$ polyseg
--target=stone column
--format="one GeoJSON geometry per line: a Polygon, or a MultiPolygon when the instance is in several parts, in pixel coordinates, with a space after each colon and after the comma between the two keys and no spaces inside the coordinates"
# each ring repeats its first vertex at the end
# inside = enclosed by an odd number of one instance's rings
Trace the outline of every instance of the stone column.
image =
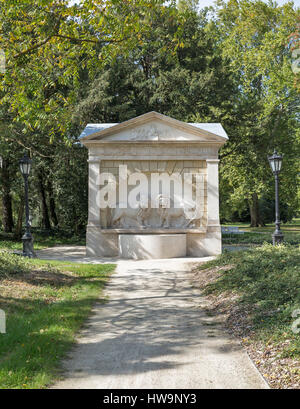
{"type": "Polygon", "coordinates": [[[98,249],[99,245],[100,234],[100,208],[97,202],[97,194],[100,187],[98,184],[99,183],[100,169],[100,160],[92,159],[87,160],[89,164],[88,187],[88,222],[86,240],[86,256],[97,256],[98,249]]]}
{"type": "Polygon", "coordinates": [[[219,255],[222,251],[222,245],[221,230],[219,216],[219,190],[218,173],[218,169],[219,159],[206,159],[207,167],[207,213],[208,221],[207,230],[204,241],[207,255],[219,255]]]}
{"type": "Polygon", "coordinates": [[[89,208],[88,213],[88,221],[86,243],[86,255],[94,257],[108,257],[117,256],[119,252],[118,245],[118,234],[113,234],[103,233],[101,230],[99,195],[100,187],[99,183],[100,179],[100,166],[101,160],[98,158],[91,158],[89,161],[89,183],[88,204],[89,208]]]}
{"type": "Polygon", "coordinates": [[[100,227],[100,205],[97,200],[98,192],[100,188],[99,184],[100,172],[100,167],[101,159],[89,159],[89,176],[88,181],[89,185],[88,194],[88,226],[95,226],[100,227]]]}

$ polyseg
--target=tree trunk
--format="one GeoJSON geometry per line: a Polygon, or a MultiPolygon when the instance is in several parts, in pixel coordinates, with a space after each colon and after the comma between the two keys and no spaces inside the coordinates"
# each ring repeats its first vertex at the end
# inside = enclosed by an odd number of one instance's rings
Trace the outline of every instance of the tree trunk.
{"type": "Polygon", "coordinates": [[[251,227],[261,227],[266,226],[261,218],[259,210],[259,206],[258,197],[256,193],[253,193],[251,198],[249,201],[249,205],[251,220],[251,227]]]}
{"type": "Polygon", "coordinates": [[[41,198],[42,212],[42,227],[46,229],[50,229],[51,227],[49,216],[48,206],[47,204],[45,186],[44,188],[43,176],[41,172],[39,172],[38,175],[38,179],[39,183],[38,184],[41,198]]]}
{"type": "Polygon", "coordinates": [[[58,219],[56,213],[56,209],[54,196],[53,189],[51,181],[48,181],[47,189],[48,191],[49,197],[49,201],[50,217],[52,222],[55,227],[58,226],[58,219]]]}
{"type": "Polygon", "coordinates": [[[9,173],[9,162],[8,160],[3,158],[2,169],[2,176],[1,180],[2,184],[2,198],[3,214],[3,218],[2,220],[3,224],[3,228],[5,232],[12,232],[14,225],[13,221],[12,206],[11,189],[9,173]]]}
{"type": "Polygon", "coordinates": [[[18,213],[18,217],[16,226],[14,234],[14,236],[16,239],[20,239],[22,235],[23,220],[24,210],[24,197],[21,197],[19,205],[18,213]]]}

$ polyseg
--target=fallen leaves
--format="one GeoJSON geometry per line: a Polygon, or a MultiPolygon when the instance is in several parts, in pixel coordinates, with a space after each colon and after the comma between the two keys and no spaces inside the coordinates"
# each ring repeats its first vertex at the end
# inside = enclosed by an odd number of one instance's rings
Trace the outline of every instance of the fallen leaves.
{"type": "MultiPolygon", "coordinates": [[[[283,342],[275,342],[272,338],[262,341],[258,341],[256,337],[256,333],[252,323],[252,317],[256,307],[238,303],[239,297],[232,292],[226,291],[220,294],[210,294],[205,296],[205,310],[209,316],[218,316],[219,320],[223,323],[225,330],[238,339],[246,350],[251,359],[271,388],[278,389],[300,389],[300,363],[298,359],[287,357],[283,357],[283,351],[288,348],[291,341],[287,332],[282,333],[283,342]]],[[[213,283],[220,275],[222,271],[230,270],[233,266],[214,267],[203,270],[195,270],[193,276],[193,284],[202,290],[209,284],[213,283]]],[[[274,311],[268,311],[266,315],[273,315],[274,311]]]]}

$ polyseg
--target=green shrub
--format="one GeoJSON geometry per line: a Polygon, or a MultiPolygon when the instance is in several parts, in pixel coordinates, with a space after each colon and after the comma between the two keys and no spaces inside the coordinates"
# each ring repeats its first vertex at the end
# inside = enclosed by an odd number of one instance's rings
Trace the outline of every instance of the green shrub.
{"type": "MultiPolygon", "coordinates": [[[[246,232],[243,234],[223,234],[222,239],[223,244],[246,244],[261,245],[265,243],[272,243],[272,236],[273,230],[265,232],[246,232]]],[[[284,243],[293,245],[297,245],[296,246],[300,244],[300,232],[294,232],[284,231],[284,243]]]]}
{"type": "Polygon", "coordinates": [[[28,259],[18,255],[5,251],[1,251],[0,254],[0,277],[3,276],[7,276],[9,275],[28,272],[30,269],[30,264],[28,259]]]}
{"type": "Polygon", "coordinates": [[[295,247],[290,245],[280,245],[275,247],[269,244],[265,244],[261,247],[246,251],[234,252],[227,252],[211,263],[212,265],[231,265],[232,268],[224,272],[218,280],[206,288],[206,292],[221,292],[225,290],[235,291],[241,295],[241,302],[244,302],[255,305],[257,313],[278,309],[282,312],[300,306],[300,254],[299,247],[295,247]]]}

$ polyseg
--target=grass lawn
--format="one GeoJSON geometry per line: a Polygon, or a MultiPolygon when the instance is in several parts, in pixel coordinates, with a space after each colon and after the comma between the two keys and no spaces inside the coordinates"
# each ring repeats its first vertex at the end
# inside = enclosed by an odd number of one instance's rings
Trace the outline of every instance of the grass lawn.
{"type": "Polygon", "coordinates": [[[214,314],[224,314],[227,329],[242,340],[253,360],[271,386],[278,388],[300,388],[300,334],[292,332],[292,325],[298,317],[292,317],[293,310],[300,309],[300,247],[288,245],[275,246],[267,244],[246,251],[230,252],[225,252],[215,260],[199,266],[195,274],[195,284],[202,289],[210,301],[209,313],[214,314]]]}
{"type": "Polygon", "coordinates": [[[7,318],[6,334],[0,334],[0,388],[20,388],[24,389],[43,388],[59,376],[59,367],[62,358],[69,349],[74,341],[74,336],[90,312],[92,306],[95,301],[104,302],[99,297],[104,286],[114,268],[112,264],[99,265],[81,264],[68,262],[37,260],[30,260],[4,252],[0,252],[0,308],[5,311],[7,318]]]}
{"type": "MultiPolygon", "coordinates": [[[[269,224],[261,228],[253,228],[249,227],[249,223],[228,223],[228,225],[241,227],[239,228],[246,233],[242,234],[224,234],[222,238],[223,244],[260,245],[266,242],[268,243],[272,243],[272,238],[271,236],[274,230],[274,224],[269,224]]],[[[35,250],[45,249],[44,248],[62,245],[80,245],[84,246],[86,244],[85,237],[81,236],[68,236],[68,235],[58,231],[44,232],[38,229],[33,229],[34,243],[35,250]]],[[[284,238],[285,242],[294,245],[300,245],[300,218],[296,218],[286,224],[282,224],[282,230],[284,234],[284,238]]],[[[14,239],[13,234],[0,232],[0,249],[5,250],[22,250],[22,241],[14,239]]]]}
{"type": "MultiPolygon", "coordinates": [[[[261,245],[266,242],[268,243],[272,243],[272,239],[271,235],[275,229],[274,224],[269,224],[264,227],[260,227],[254,228],[249,227],[249,223],[231,223],[228,225],[234,226],[238,226],[240,230],[246,232],[243,234],[223,234],[222,240],[223,244],[230,244],[257,245],[261,245]]],[[[284,242],[293,245],[300,245],[300,219],[297,218],[286,224],[282,224],[281,228],[283,232],[284,236],[284,242]]]]}
{"type": "MultiPolygon", "coordinates": [[[[81,237],[75,236],[67,237],[64,235],[57,232],[52,232],[48,234],[40,231],[33,231],[34,242],[34,246],[35,250],[39,250],[44,248],[62,245],[86,245],[85,237],[81,237]]],[[[11,233],[0,232],[0,250],[22,250],[22,240],[16,240],[11,233]]]]}

